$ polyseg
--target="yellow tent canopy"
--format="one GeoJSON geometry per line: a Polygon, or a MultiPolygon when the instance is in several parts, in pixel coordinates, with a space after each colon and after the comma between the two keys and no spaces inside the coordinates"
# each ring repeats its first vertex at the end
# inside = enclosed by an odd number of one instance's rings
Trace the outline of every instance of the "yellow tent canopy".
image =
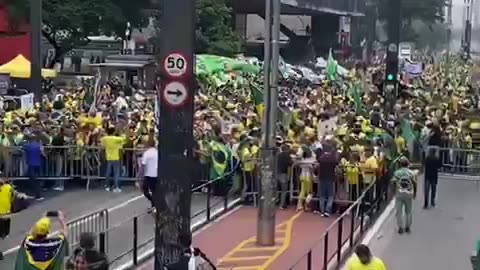
{"type": "MultiPolygon", "coordinates": [[[[23,56],[24,55],[19,54],[19,55],[4,65],[0,66],[0,73],[6,73],[10,74],[10,77],[15,78],[30,78],[30,65],[31,65],[30,61],[23,56]]],[[[54,69],[42,69],[41,73],[43,78],[52,78],[56,77],[57,73],[54,69]]]]}

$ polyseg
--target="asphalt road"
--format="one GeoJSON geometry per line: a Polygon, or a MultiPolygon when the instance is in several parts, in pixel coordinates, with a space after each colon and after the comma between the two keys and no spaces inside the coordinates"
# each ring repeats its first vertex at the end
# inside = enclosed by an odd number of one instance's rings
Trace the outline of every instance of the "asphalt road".
{"type": "Polygon", "coordinates": [[[449,179],[439,179],[437,203],[436,208],[426,210],[422,209],[423,205],[423,190],[420,191],[414,205],[412,232],[410,235],[400,235],[396,233],[396,224],[393,212],[387,219],[385,223],[374,237],[370,243],[374,255],[383,259],[388,270],[419,269],[471,269],[469,258],[479,237],[480,219],[479,211],[480,199],[480,193],[475,182],[449,179]]]}
{"type": "MultiPolygon", "coordinates": [[[[23,239],[33,223],[46,213],[47,211],[61,209],[65,214],[66,220],[71,220],[90,213],[104,209],[109,209],[109,229],[107,237],[108,253],[109,258],[113,259],[118,257],[129,250],[133,247],[133,217],[140,215],[138,219],[138,244],[141,244],[154,237],[154,220],[152,216],[148,214],[143,214],[149,205],[146,199],[140,196],[141,195],[135,187],[124,188],[122,193],[116,194],[99,190],[92,190],[88,191],[82,190],[69,191],[52,195],[47,199],[34,205],[12,217],[12,225],[11,232],[8,238],[0,241],[0,250],[10,250],[19,244],[23,239]]],[[[206,195],[202,194],[194,194],[192,198],[192,215],[197,215],[200,211],[202,214],[193,219],[192,222],[198,221],[205,214],[201,211],[206,208],[206,195]]],[[[11,252],[6,255],[5,260],[0,261],[0,269],[5,270],[13,269],[16,252],[11,252]]],[[[212,208],[224,207],[219,198],[211,198],[211,202],[212,208]]],[[[128,255],[118,259],[118,263],[122,263],[128,260],[128,255]]],[[[58,225],[54,225],[53,231],[58,229],[58,225]]]]}

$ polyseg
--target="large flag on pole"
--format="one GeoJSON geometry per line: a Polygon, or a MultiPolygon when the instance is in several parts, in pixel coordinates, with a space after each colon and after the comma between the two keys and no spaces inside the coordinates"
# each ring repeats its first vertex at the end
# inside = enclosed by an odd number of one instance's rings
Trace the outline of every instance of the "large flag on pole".
{"type": "Polygon", "coordinates": [[[351,96],[352,100],[353,98],[355,112],[358,113],[360,113],[362,109],[362,99],[360,91],[360,88],[358,83],[354,83],[352,87],[351,96]]]}
{"type": "Polygon", "coordinates": [[[261,117],[263,116],[264,108],[263,92],[254,84],[252,84],[251,91],[251,98],[253,101],[258,115],[261,117]]]}
{"type": "Polygon", "coordinates": [[[330,49],[327,61],[326,70],[325,72],[328,80],[333,81],[336,79],[337,71],[337,63],[333,57],[332,50],[333,49],[330,49]]]}

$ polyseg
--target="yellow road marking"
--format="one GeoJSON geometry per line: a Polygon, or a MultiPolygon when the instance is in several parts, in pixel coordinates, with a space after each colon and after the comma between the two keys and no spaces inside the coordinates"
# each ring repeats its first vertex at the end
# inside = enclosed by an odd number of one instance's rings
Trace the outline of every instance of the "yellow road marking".
{"type": "Polygon", "coordinates": [[[272,247],[256,247],[242,248],[239,250],[238,251],[246,252],[251,251],[275,251],[280,248],[282,247],[280,246],[274,246],[272,247]]]}
{"type": "Polygon", "coordinates": [[[282,247],[263,264],[258,270],[264,270],[268,268],[278,257],[280,257],[283,252],[289,247],[291,243],[291,239],[293,231],[293,224],[296,219],[300,216],[302,212],[299,212],[287,221],[286,226],[286,234],[284,242],[282,247]]]}
{"type": "Polygon", "coordinates": [[[224,258],[223,257],[222,262],[233,261],[242,261],[259,260],[264,260],[269,258],[272,256],[250,256],[248,257],[232,257],[224,258]]]}
{"type": "Polygon", "coordinates": [[[217,268],[217,270],[256,270],[257,268],[257,266],[235,266],[235,267],[217,268]]]}
{"type": "MultiPolygon", "coordinates": [[[[249,239],[245,242],[248,243],[256,243],[257,241],[256,237],[253,237],[249,239]]],[[[277,237],[275,238],[276,242],[281,242],[285,240],[285,238],[283,237],[277,237]]]]}
{"type": "Polygon", "coordinates": [[[276,242],[282,245],[263,247],[259,246],[249,247],[245,247],[249,244],[256,242],[256,236],[243,241],[224,256],[218,260],[217,265],[219,265],[221,269],[225,268],[228,269],[227,262],[243,262],[241,261],[250,262],[256,260],[264,260],[263,263],[257,265],[239,266],[233,265],[228,267],[238,270],[265,270],[290,246],[293,230],[293,222],[301,215],[301,211],[286,221],[276,226],[275,235],[281,236],[277,234],[284,233],[283,237],[276,237],[276,242]],[[256,252],[261,252],[264,251],[276,251],[272,256],[254,256],[244,257],[234,256],[235,253],[256,252]]]}

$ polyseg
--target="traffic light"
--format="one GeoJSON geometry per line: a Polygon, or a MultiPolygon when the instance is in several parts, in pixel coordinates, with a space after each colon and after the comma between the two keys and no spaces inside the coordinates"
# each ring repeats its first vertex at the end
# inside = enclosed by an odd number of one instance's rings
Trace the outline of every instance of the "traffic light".
{"type": "Polygon", "coordinates": [[[390,82],[392,83],[397,81],[398,67],[399,63],[398,59],[398,55],[394,52],[389,52],[388,54],[387,52],[387,57],[385,73],[385,80],[386,82],[390,82]]]}

